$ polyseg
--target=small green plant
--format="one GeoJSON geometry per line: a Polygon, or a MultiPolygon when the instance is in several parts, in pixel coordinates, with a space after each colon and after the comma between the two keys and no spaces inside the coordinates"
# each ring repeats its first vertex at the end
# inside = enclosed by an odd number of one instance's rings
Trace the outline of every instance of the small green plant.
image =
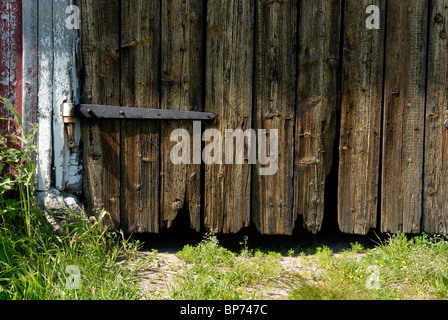
{"type": "Polygon", "coordinates": [[[361,244],[357,242],[353,242],[355,243],[351,243],[351,251],[355,253],[360,253],[364,251],[364,246],[361,244]]]}
{"type": "MultiPolygon", "coordinates": [[[[33,126],[28,134],[24,134],[21,118],[10,101],[0,96],[0,104],[4,104],[13,115],[19,127],[17,132],[6,135],[0,132],[0,201],[3,205],[0,205],[0,222],[4,222],[6,214],[11,215],[15,218],[20,216],[25,220],[24,225],[27,236],[31,236],[31,227],[32,212],[34,197],[33,181],[34,175],[34,164],[32,160],[32,154],[37,151],[34,143],[34,137],[37,131],[37,126],[33,126]]],[[[10,119],[0,118],[0,120],[5,121],[10,119]]]]}
{"type": "Polygon", "coordinates": [[[252,251],[248,249],[248,236],[245,236],[243,242],[240,242],[240,245],[242,245],[242,248],[240,254],[243,257],[248,258],[252,255],[252,251]]]}
{"type": "Polygon", "coordinates": [[[443,275],[439,277],[435,279],[434,278],[433,284],[435,292],[433,293],[439,297],[443,299],[447,299],[448,297],[448,278],[445,276],[443,275]]]}
{"type": "Polygon", "coordinates": [[[293,257],[295,254],[295,253],[294,249],[289,249],[287,252],[287,256],[289,257],[293,257]]]}

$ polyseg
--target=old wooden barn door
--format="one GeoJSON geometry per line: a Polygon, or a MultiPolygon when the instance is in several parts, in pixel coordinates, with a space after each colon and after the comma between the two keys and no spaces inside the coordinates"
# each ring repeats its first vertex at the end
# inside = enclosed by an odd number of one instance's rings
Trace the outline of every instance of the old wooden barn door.
{"type": "MultiPolygon", "coordinates": [[[[339,47],[340,14],[341,1],[272,1],[236,0],[228,1],[176,0],[158,1],[132,0],[78,0],[82,15],[82,103],[163,109],[213,112],[217,119],[201,124],[202,130],[215,129],[224,136],[226,130],[266,130],[268,141],[273,129],[278,130],[278,172],[273,175],[259,175],[260,170],[266,165],[249,163],[246,151],[244,164],[190,164],[174,165],[170,159],[170,151],[177,142],[170,141],[171,131],[185,128],[194,138],[193,121],[88,120],[83,123],[84,162],[84,193],[87,210],[98,213],[104,208],[112,215],[114,226],[119,226],[127,232],[157,232],[170,226],[180,212],[188,212],[192,228],[234,233],[252,224],[265,234],[291,234],[300,215],[309,231],[316,232],[320,230],[323,218],[325,180],[330,168],[335,127],[336,87],[339,47]]],[[[203,147],[215,140],[211,138],[206,140],[203,147]]]]}
{"type": "Polygon", "coordinates": [[[234,233],[253,224],[262,234],[290,234],[301,223],[309,232],[318,233],[322,227],[326,197],[337,195],[337,206],[327,208],[337,216],[340,230],[346,233],[364,234],[377,227],[383,232],[415,232],[448,233],[447,173],[446,168],[448,130],[447,112],[448,72],[447,40],[448,0],[332,0],[271,1],[261,0],[168,0],[164,1],[126,0],[77,0],[82,12],[82,65],[81,76],[83,103],[159,109],[210,112],[217,116],[214,120],[197,124],[192,121],[90,120],[83,122],[84,164],[84,193],[87,210],[97,214],[104,208],[111,214],[114,224],[129,232],[156,232],[170,227],[180,214],[188,214],[192,229],[234,233]],[[178,141],[171,141],[171,132],[180,128],[198,142],[190,148],[192,164],[175,164],[169,156],[178,141]],[[239,153],[237,138],[225,139],[227,130],[245,132],[244,153],[239,153]],[[338,178],[325,195],[326,179],[334,162],[338,178]],[[204,162],[200,155],[211,149],[212,161],[204,162]],[[260,174],[271,164],[278,168],[274,174],[260,174]],[[339,148],[338,155],[332,152],[336,142],[339,148]],[[229,146],[233,148],[228,159],[229,146]]]}

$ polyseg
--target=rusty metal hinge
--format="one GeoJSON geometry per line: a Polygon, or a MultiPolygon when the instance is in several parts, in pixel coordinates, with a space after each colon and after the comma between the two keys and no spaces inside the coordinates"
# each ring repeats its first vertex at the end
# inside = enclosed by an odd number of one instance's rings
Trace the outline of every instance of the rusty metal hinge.
{"type": "Polygon", "coordinates": [[[62,111],[64,126],[66,130],[68,139],[68,146],[71,148],[75,147],[75,136],[74,131],[75,133],[76,116],[76,112],[75,107],[72,101],[69,100],[67,101],[68,100],[64,101],[62,107],[62,111]]]}

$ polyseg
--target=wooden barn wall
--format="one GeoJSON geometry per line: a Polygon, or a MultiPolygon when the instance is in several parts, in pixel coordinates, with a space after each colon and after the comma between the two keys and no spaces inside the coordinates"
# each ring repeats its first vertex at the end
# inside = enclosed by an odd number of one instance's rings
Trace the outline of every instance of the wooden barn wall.
{"type": "Polygon", "coordinates": [[[173,225],[180,215],[188,215],[192,229],[235,233],[253,224],[262,234],[291,234],[297,226],[314,233],[321,231],[325,212],[337,212],[339,227],[344,233],[365,234],[374,227],[382,232],[431,233],[448,233],[447,165],[448,131],[444,124],[448,116],[448,49],[447,44],[448,0],[303,0],[299,1],[233,0],[165,0],[161,1],[127,0],[79,0],[75,3],[81,8],[82,67],[80,71],[82,102],[125,106],[212,112],[218,117],[212,122],[202,123],[202,129],[215,128],[224,134],[225,129],[278,129],[278,173],[266,177],[259,174],[260,164],[173,165],[168,157],[175,142],[170,141],[170,133],[179,127],[195,133],[192,122],[120,121],[85,121],[81,127],[84,152],[84,201],[89,212],[99,214],[103,207],[112,215],[113,225],[120,226],[127,232],[158,232],[173,225]],[[366,28],[366,7],[376,5],[380,11],[379,29],[366,28]],[[334,158],[338,159],[337,182],[326,185],[334,158]],[[337,207],[325,208],[329,192],[338,196],[337,207]]]}

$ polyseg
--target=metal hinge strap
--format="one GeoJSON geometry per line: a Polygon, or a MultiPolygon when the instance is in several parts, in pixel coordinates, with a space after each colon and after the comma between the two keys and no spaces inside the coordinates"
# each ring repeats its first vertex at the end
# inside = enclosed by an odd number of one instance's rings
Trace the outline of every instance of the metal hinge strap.
{"type": "Polygon", "coordinates": [[[188,111],[175,110],[153,109],[145,108],[98,105],[93,104],[89,105],[85,104],[76,105],[76,116],[81,118],[100,119],[120,119],[153,120],[213,120],[216,116],[212,113],[188,111]]]}

